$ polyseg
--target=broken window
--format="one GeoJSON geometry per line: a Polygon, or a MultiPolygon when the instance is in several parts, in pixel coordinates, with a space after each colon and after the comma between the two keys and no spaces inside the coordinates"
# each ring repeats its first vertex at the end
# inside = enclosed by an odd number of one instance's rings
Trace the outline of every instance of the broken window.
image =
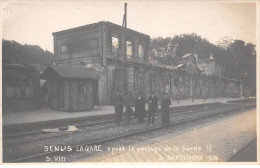
{"type": "Polygon", "coordinates": [[[98,48],[98,39],[96,38],[94,39],[89,39],[75,42],[61,45],[60,47],[60,51],[62,54],[65,53],[69,53],[82,51],[94,49],[98,48]]]}
{"type": "Polygon", "coordinates": [[[119,43],[119,41],[117,37],[112,37],[112,52],[113,56],[115,56],[116,57],[118,53],[119,43]]]}
{"type": "Polygon", "coordinates": [[[131,41],[126,41],[126,45],[127,47],[126,48],[126,52],[127,58],[132,58],[133,49],[133,45],[131,41]]]}
{"type": "Polygon", "coordinates": [[[66,44],[63,45],[62,44],[60,49],[61,51],[59,52],[64,53],[68,52],[68,48],[66,44]]]}
{"type": "Polygon", "coordinates": [[[143,45],[138,45],[138,58],[141,59],[144,57],[144,50],[143,45]]]}

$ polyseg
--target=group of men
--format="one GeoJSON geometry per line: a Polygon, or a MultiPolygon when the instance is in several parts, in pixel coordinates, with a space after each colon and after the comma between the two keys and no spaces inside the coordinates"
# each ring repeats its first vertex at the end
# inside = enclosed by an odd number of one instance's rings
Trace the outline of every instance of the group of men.
{"type": "MultiPolygon", "coordinates": [[[[144,123],[145,114],[145,104],[148,103],[148,124],[154,124],[155,116],[155,114],[158,110],[158,106],[159,102],[157,96],[153,93],[148,97],[146,101],[145,100],[141,93],[138,94],[136,98],[134,98],[133,94],[130,92],[126,95],[124,99],[121,93],[122,92],[117,92],[114,98],[115,115],[116,119],[115,118],[116,124],[120,125],[121,120],[122,122],[122,117],[124,106],[125,106],[126,125],[130,123],[131,116],[133,111],[132,108],[133,106],[135,109],[135,118],[139,119],[138,120],[138,123],[144,123]]],[[[169,98],[167,93],[164,93],[163,97],[160,103],[161,107],[162,117],[162,124],[165,126],[169,124],[170,124],[169,106],[171,105],[171,102],[169,98]]]]}

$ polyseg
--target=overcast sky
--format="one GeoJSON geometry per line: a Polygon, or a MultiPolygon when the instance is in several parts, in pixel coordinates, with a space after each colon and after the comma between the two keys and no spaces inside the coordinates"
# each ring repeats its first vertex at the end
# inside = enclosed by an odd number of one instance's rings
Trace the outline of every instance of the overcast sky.
{"type": "MultiPolygon", "coordinates": [[[[127,23],[128,27],[135,30],[148,35],[152,38],[161,36],[162,37],[172,36],[184,33],[190,33],[194,32],[213,43],[215,43],[225,36],[229,36],[233,39],[239,39],[256,44],[256,7],[255,3],[243,3],[191,2],[165,1],[160,2],[150,1],[136,2],[138,1],[130,1],[128,4],[127,23]]],[[[3,38],[9,40],[14,40],[20,43],[38,45],[45,49],[53,52],[53,39],[52,32],[59,31],[101,21],[109,21],[121,25],[124,11],[124,1],[115,1],[105,2],[97,1],[58,2],[32,3],[32,1],[28,3],[17,3],[19,2],[5,4],[3,12],[3,38]]]]}

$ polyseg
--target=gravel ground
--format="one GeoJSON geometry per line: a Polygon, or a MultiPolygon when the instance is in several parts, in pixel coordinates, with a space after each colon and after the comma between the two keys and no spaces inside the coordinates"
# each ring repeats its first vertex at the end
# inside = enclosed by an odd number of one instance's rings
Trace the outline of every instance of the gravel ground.
{"type": "Polygon", "coordinates": [[[64,156],[68,158],[67,161],[70,162],[79,162],[84,159],[91,157],[98,157],[99,154],[104,154],[102,153],[107,152],[108,147],[117,147],[126,148],[130,145],[138,144],[138,143],[157,137],[175,132],[188,128],[189,128],[206,123],[211,122],[213,122],[221,118],[227,117],[236,114],[240,112],[245,112],[245,110],[238,110],[240,111],[229,112],[231,113],[222,114],[212,117],[205,118],[186,123],[178,125],[175,127],[171,127],[149,133],[143,134],[145,135],[132,136],[126,139],[121,139],[114,141],[110,143],[103,144],[102,147],[103,152],[79,152],[69,156],[65,155],[64,156]]]}
{"type": "MultiPolygon", "coordinates": [[[[137,124],[136,120],[132,120],[130,125],[124,125],[118,126],[113,123],[110,124],[100,125],[93,127],[88,127],[80,129],[81,130],[77,132],[67,133],[63,135],[58,137],[41,140],[23,142],[23,140],[17,145],[5,145],[5,141],[3,150],[4,154],[4,160],[15,159],[37,154],[44,152],[44,147],[49,146],[74,146],[79,144],[83,144],[88,142],[92,142],[96,140],[112,137],[116,136],[130,133],[154,127],[160,126],[161,122],[161,116],[157,116],[155,120],[155,124],[152,126],[145,124],[137,124]]],[[[202,116],[215,114],[219,113],[222,109],[206,111],[203,111],[196,113],[189,112],[191,113],[184,115],[171,114],[171,123],[177,123],[201,117],[202,116]]],[[[118,147],[122,142],[122,145],[128,142],[133,143],[136,141],[145,140],[147,137],[139,136],[134,138],[123,139],[115,143],[118,147]]],[[[70,154],[73,156],[69,156],[67,161],[73,161],[74,154],[70,154]]],[[[81,155],[82,154],[84,155],[90,152],[77,152],[81,155]]],[[[100,152],[91,152],[91,154],[95,154],[100,152]]],[[[158,132],[163,132],[162,130],[158,132]]]]}

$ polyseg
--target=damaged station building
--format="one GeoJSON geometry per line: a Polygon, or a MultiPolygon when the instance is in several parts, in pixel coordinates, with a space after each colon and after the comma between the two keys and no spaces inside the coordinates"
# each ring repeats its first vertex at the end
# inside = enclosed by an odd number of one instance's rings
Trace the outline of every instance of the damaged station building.
{"type": "Polygon", "coordinates": [[[211,57],[207,59],[200,60],[196,54],[187,54],[180,58],[174,66],[165,65],[161,63],[151,60],[149,54],[149,43],[150,39],[149,35],[143,34],[133,30],[105,21],[53,33],[54,41],[54,46],[55,66],[51,66],[43,73],[42,77],[48,81],[49,106],[55,109],[65,111],[75,111],[90,110],[96,105],[109,105],[113,104],[112,99],[114,91],[121,91],[125,88],[135,94],[142,93],[145,98],[152,92],[161,97],[164,92],[168,92],[172,100],[195,99],[202,99],[222,97],[238,97],[242,96],[242,86],[240,81],[226,78],[223,76],[225,69],[225,64],[211,57]],[[126,73],[126,86],[124,86],[124,77],[126,73]],[[126,62],[124,62],[124,52],[126,52],[126,62]],[[123,70],[126,65],[126,72],[123,70]]]}

